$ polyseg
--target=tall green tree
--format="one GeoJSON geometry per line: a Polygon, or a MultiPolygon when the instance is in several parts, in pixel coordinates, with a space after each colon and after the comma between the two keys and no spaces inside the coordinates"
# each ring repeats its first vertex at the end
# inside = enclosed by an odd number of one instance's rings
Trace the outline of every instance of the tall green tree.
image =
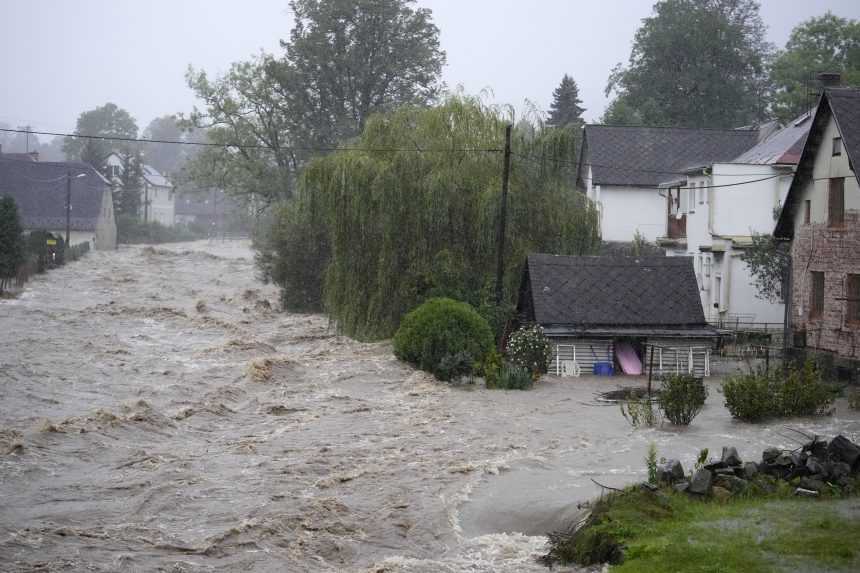
{"type": "Polygon", "coordinates": [[[293,194],[297,170],[312,155],[357,135],[371,114],[390,110],[402,104],[429,104],[439,91],[439,75],[446,56],[439,48],[438,31],[428,10],[414,7],[414,0],[295,0],[290,3],[296,22],[288,41],[282,41],[283,56],[263,55],[251,61],[234,64],[226,75],[211,80],[205,72],[190,69],[187,77],[189,85],[206,106],[188,117],[185,124],[208,128],[209,141],[226,144],[223,148],[208,148],[186,167],[186,176],[201,187],[219,184],[237,195],[253,196],[265,204],[284,200],[293,194]]]}
{"type": "Polygon", "coordinates": [[[818,87],[814,76],[819,72],[838,72],[842,74],[844,85],[860,85],[860,21],[840,18],[827,11],[823,16],[811,18],[794,28],[784,50],[778,52],[771,66],[771,78],[775,89],[773,105],[773,112],[781,121],[789,121],[807,110],[816,103],[818,87]]]}
{"type": "Polygon", "coordinates": [[[759,4],[754,0],[660,0],[654,6],[653,15],[645,19],[636,34],[628,64],[614,68],[607,85],[607,95],[614,93],[617,103],[613,102],[609,121],[638,119],[644,125],[666,125],[712,127],[735,127],[763,120],[767,109],[769,90],[765,65],[773,49],[765,40],[765,26],[759,13],[759,4]]]}
{"type": "Polygon", "coordinates": [[[582,116],[585,110],[581,105],[578,86],[573,78],[565,73],[559,85],[553,92],[553,99],[550,106],[549,116],[546,122],[549,126],[561,127],[571,125],[579,129],[584,123],[582,116]]]}
{"type": "MultiPolygon", "coordinates": [[[[133,117],[125,110],[112,103],[107,104],[85,112],[78,117],[75,133],[81,135],[126,138],[136,138],[138,134],[138,127],[133,117]]],[[[69,160],[79,160],[90,164],[100,171],[105,172],[105,161],[111,152],[129,149],[130,144],[116,141],[69,137],[64,141],[63,150],[69,160]]]]}
{"type": "Polygon", "coordinates": [[[117,216],[136,219],[141,212],[141,194],[143,182],[143,159],[141,151],[135,147],[117,155],[121,158],[121,170],[119,179],[113,190],[114,205],[117,216]]]}
{"type": "MultiPolygon", "coordinates": [[[[302,171],[297,196],[280,210],[273,242],[262,246],[263,272],[281,286],[287,308],[326,309],[346,334],[367,339],[391,336],[404,313],[429,297],[445,296],[469,302],[492,317],[501,183],[501,156],[497,153],[509,116],[472,98],[455,97],[434,108],[405,107],[391,113],[375,115],[368,120],[360,137],[347,149],[314,160],[302,171]]],[[[518,159],[511,172],[506,241],[505,293],[507,302],[513,302],[526,254],[537,251],[564,254],[592,254],[599,246],[596,211],[586,198],[574,190],[569,158],[574,147],[573,128],[550,129],[518,122],[512,138],[518,159]]]]}
{"type": "Polygon", "coordinates": [[[11,281],[16,275],[19,266],[24,260],[24,246],[21,227],[16,202],[10,197],[0,197],[0,295],[7,289],[11,281]]]}

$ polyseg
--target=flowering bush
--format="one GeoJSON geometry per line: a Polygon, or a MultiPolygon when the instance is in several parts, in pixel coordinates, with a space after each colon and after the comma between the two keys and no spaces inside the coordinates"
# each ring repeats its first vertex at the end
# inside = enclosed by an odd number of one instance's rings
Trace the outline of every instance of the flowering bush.
{"type": "Polygon", "coordinates": [[[535,324],[522,327],[510,336],[507,348],[509,359],[512,363],[526,368],[535,376],[547,372],[548,363],[551,355],[551,350],[549,342],[540,325],[535,324]]]}

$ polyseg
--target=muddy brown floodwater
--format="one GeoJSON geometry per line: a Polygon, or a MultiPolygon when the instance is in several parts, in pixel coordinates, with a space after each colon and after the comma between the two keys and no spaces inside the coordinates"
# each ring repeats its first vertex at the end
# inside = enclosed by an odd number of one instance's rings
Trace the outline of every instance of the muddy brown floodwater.
{"type": "Polygon", "coordinates": [[[618,380],[546,378],[530,393],[450,387],[395,361],[388,343],[364,344],[333,335],[324,317],[273,312],[276,291],[255,281],[252,254],[247,244],[198,242],[158,248],[124,248],[116,252],[95,252],[80,261],[35,279],[18,299],[0,303],[0,571],[344,571],[405,572],[546,571],[534,559],[545,548],[544,532],[560,527],[578,514],[575,504],[598,493],[590,478],[615,486],[643,478],[643,455],[652,441],[664,455],[679,455],[688,467],[701,447],[738,446],[742,455],[756,456],[765,445],[794,445],[786,425],[811,432],[860,438],[860,416],[840,401],[833,416],[753,426],[730,421],[714,383],[705,410],[689,429],[631,430],[616,408],[595,402],[597,391],[614,387],[618,380]]]}

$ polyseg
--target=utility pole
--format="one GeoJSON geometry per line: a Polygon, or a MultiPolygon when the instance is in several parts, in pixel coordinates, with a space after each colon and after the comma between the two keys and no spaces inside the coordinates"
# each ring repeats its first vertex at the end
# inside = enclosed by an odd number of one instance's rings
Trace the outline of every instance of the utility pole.
{"type": "Polygon", "coordinates": [[[70,237],[70,225],[71,203],[71,171],[67,169],[66,180],[66,226],[65,245],[67,249],[69,247],[70,237]]]}
{"type": "Polygon", "coordinates": [[[503,300],[504,260],[504,252],[507,206],[507,198],[509,182],[511,150],[511,137],[512,125],[508,124],[505,129],[505,137],[504,158],[502,178],[502,188],[497,243],[497,272],[495,289],[496,301],[496,306],[500,307],[503,300]]]}

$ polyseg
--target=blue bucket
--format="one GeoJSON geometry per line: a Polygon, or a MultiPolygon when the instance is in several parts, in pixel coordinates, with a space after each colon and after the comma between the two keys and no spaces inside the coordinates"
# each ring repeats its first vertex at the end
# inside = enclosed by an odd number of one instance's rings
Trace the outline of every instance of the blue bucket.
{"type": "Polygon", "coordinates": [[[612,376],[614,372],[614,368],[612,362],[595,362],[593,365],[593,374],[600,376],[612,376]]]}

